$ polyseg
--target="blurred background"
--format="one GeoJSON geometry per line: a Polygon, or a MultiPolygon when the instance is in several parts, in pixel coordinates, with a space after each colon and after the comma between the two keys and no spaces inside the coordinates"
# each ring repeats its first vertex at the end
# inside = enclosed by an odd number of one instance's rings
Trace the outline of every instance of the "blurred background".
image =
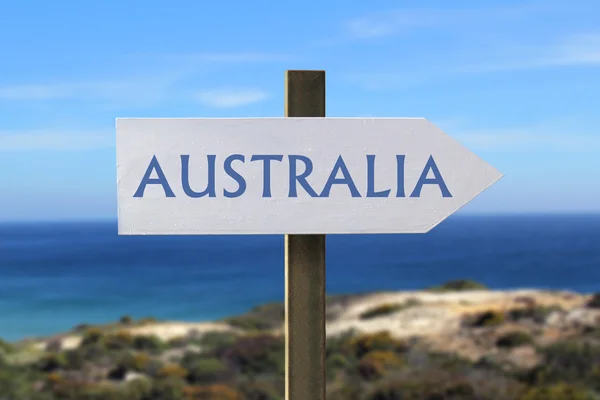
{"type": "Polygon", "coordinates": [[[329,296],[328,399],[437,399],[599,399],[600,319],[600,232],[599,127],[600,4],[591,0],[560,1],[372,2],[341,1],[290,3],[263,0],[219,2],[156,2],[3,1],[0,5],[0,293],[0,399],[283,399],[283,340],[281,336],[283,289],[283,237],[117,237],[116,215],[115,117],[246,117],[283,116],[283,78],[287,69],[326,69],[328,117],[425,117],[505,174],[501,180],[427,235],[329,236],[326,285],[329,296]]]}

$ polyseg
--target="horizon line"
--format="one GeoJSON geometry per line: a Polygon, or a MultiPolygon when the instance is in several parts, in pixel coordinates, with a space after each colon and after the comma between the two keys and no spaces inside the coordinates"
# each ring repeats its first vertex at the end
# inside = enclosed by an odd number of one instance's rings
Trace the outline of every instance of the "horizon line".
{"type": "MultiPolygon", "coordinates": [[[[452,218],[503,217],[543,217],[576,216],[600,216],[600,210],[590,211],[566,211],[534,212],[518,211],[508,212],[472,213],[459,213],[451,215],[444,220],[452,218]]],[[[118,223],[118,217],[105,217],[99,218],[87,217],[77,218],[64,218],[16,219],[12,219],[6,220],[0,219],[0,225],[23,224],[54,223],[118,223]]]]}

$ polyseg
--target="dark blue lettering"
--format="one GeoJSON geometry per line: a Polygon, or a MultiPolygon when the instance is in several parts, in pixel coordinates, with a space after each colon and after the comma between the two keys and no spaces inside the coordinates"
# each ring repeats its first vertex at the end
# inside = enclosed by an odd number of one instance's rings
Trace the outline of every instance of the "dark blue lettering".
{"type": "Polygon", "coordinates": [[[300,184],[309,195],[311,197],[318,197],[317,193],[314,191],[307,181],[306,178],[312,173],[313,167],[312,161],[308,157],[299,155],[288,155],[290,165],[289,170],[289,197],[298,197],[296,183],[300,183],[300,184]],[[297,175],[297,168],[296,161],[302,161],[305,165],[305,170],[301,175],[297,175]]]}
{"type": "Polygon", "coordinates": [[[367,192],[366,197],[388,197],[392,189],[376,192],[375,189],[375,155],[367,155],[367,192]]]}
{"type": "Polygon", "coordinates": [[[452,197],[444,181],[434,160],[432,156],[430,156],[422,173],[410,197],[420,197],[421,190],[424,184],[437,184],[440,188],[443,197],[452,197]],[[434,178],[427,178],[429,171],[433,172],[434,178]]]}
{"type": "Polygon", "coordinates": [[[351,193],[351,197],[361,197],[361,196],[354,183],[341,155],[339,156],[325,185],[322,192],[321,191],[320,197],[329,197],[331,189],[334,184],[343,184],[347,185],[351,193]],[[342,178],[337,178],[338,171],[341,171],[343,176],[342,178]]]}
{"type": "Polygon", "coordinates": [[[197,192],[191,189],[189,181],[189,155],[181,155],[182,171],[181,175],[182,181],[182,186],[184,191],[186,195],[192,198],[198,198],[203,197],[207,195],[210,197],[216,197],[215,182],[215,163],[216,155],[207,155],[208,163],[208,179],[207,188],[201,192],[197,192]]]}
{"type": "Polygon", "coordinates": [[[283,158],[283,155],[254,155],[251,157],[251,161],[263,161],[263,197],[271,197],[270,172],[271,161],[277,161],[281,162],[283,158]]]}
{"type": "Polygon", "coordinates": [[[401,198],[405,197],[404,177],[405,171],[404,165],[405,163],[405,155],[396,155],[397,167],[397,190],[396,197],[401,198]]]}
{"type": "Polygon", "coordinates": [[[165,193],[166,197],[176,197],[169,185],[167,180],[155,155],[154,155],[151,160],[149,165],[141,182],[133,197],[143,197],[146,185],[151,184],[161,184],[165,193]],[[151,173],[156,170],[157,178],[151,178],[151,173]]]}
{"type": "Polygon", "coordinates": [[[238,184],[238,190],[234,192],[231,192],[225,189],[224,190],[224,196],[228,198],[233,198],[241,196],[245,192],[246,188],[246,182],[244,178],[236,171],[232,167],[232,162],[236,160],[243,162],[245,161],[245,157],[239,154],[235,154],[229,156],[225,159],[224,166],[225,173],[235,180],[238,184]]]}

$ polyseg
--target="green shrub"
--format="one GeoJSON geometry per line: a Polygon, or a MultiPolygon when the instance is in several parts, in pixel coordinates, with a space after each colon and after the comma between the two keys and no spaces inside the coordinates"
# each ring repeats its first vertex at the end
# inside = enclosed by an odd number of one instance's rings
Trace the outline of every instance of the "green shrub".
{"type": "Polygon", "coordinates": [[[275,373],[279,374],[284,372],[284,350],[285,350],[283,338],[266,334],[258,334],[238,339],[233,345],[224,349],[220,349],[217,353],[217,357],[224,359],[231,366],[243,374],[253,375],[271,373],[275,373]]]}
{"type": "Polygon", "coordinates": [[[140,379],[136,379],[126,383],[124,386],[124,392],[126,400],[145,400],[152,399],[152,382],[147,379],[142,378],[140,379]]]}
{"type": "Polygon", "coordinates": [[[397,304],[399,303],[388,303],[377,306],[362,313],[359,318],[363,320],[373,319],[374,318],[389,315],[398,312],[402,310],[419,304],[418,300],[410,300],[405,303],[397,304]]]}
{"type": "Polygon", "coordinates": [[[124,364],[120,363],[121,364],[118,364],[112,369],[108,372],[107,378],[110,380],[120,381],[124,380],[128,371],[124,364]]]}
{"type": "Polygon", "coordinates": [[[588,301],[587,306],[589,308],[600,308],[600,293],[597,293],[592,296],[592,298],[588,301]]]}
{"type": "Polygon", "coordinates": [[[13,345],[8,342],[1,339],[0,340],[0,354],[9,354],[14,353],[16,349],[15,348],[13,345]]]}
{"type": "Polygon", "coordinates": [[[270,303],[261,305],[254,308],[244,315],[236,316],[227,320],[225,320],[233,326],[252,331],[268,330],[274,328],[279,327],[283,324],[285,311],[283,303],[279,302],[275,303],[270,303]]]}
{"type": "Polygon", "coordinates": [[[448,399],[457,400],[475,400],[481,398],[476,396],[474,387],[467,379],[458,377],[448,378],[443,375],[437,377],[434,375],[426,376],[421,379],[401,380],[390,380],[374,386],[370,393],[366,396],[366,400],[444,400],[448,399]]]}
{"type": "Polygon", "coordinates": [[[224,362],[218,358],[210,357],[193,353],[187,353],[182,360],[182,366],[188,370],[188,381],[194,384],[205,384],[217,382],[221,380],[228,375],[228,369],[224,362]]]}
{"type": "MultiPolygon", "coordinates": [[[[343,385],[339,385],[335,387],[328,391],[326,399],[329,400],[365,400],[364,388],[361,382],[351,381],[343,385]]],[[[405,400],[401,398],[400,398],[400,400],[405,400]]]]}
{"type": "Polygon", "coordinates": [[[249,315],[251,316],[242,316],[230,318],[225,321],[233,327],[248,331],[259,331],[269,329],[271,328],[271,324],[257,317],[249,315]]]}
{"type": "Polygon", "coordinates": [[[238,335],[233,333],[227,332],[207,332],[198,340],[198,344],[207,349],[218,349],[230,346],[238,340],[238,335]]]}
{"type": "Polygon", "coordinates": [[[49,352],[58,352],[62,350],[63,344],[62,339],[60,338],[54,338],[46,341],[45,346],[45,350],[49,352]]]}
{"type": "Polygon", "coordinates": [[[486,285],[470,280],[453,280],[445,283],[439,286],[433,287],[428,290],[438,292],[459,291],[484,290],[490,290],[486,285]]]}
{"type": "Polygon", "coordinates": [[[165,363],[162,359],[158,358],[150,358],[150,359],[146,365],[140,372],[155,378],[159,376],[160,378],[159,373],[165,365],[165,363]]]}
{"type": "Polygon", "coordinates": [[[348,370],[353,364],[345,354],[339,353],[335,353],[330,355],[326,359],[326,375],[328,380],[334,379],[338,376],[339,372],[348,370]]]}
{"type": "Polygon", "coordinates": [[[148,354],[140,353],[125,353],[122,357],[117,363],[127,370],[139,372],[142,372],[148,369],[148,367],[152,359],[148,354]]]}
{"type": "Polygon", "coordinates": [[[103,343],[106,348],[112,350],[121,350],[131,348],[133,345],[134,339],[132,335],[126,332],[117,332],[119,333],[106,335],[103,339],[103,343]]]}
{"type": "Polygon", "coordinates": [[[406,351],[408,347],[406,343],[391,336],[391,334],[387,331],[383,331],[375,333],[359,335],[350,339],[348,343],[345,346],[348,352],[354,357],[361,358],[366,354],[373,351],[388,351],[401,352],[406,351]]]}
{"type": "Polygon", "coordinates": [[[132,347],[136,350],[140,351],[157,352],[162,350],[166,348],[166,343],[161,340],[161,339],[154,335],[141,335],[139,336],[135,336],[133,339],[132,347]]]}
{"type": "Polygon", "coordinates": [[[156,376],[159,378],[170,378],[168,377],[180,378],[182,379],[188,377],[188,371],[180,365],[174,364],[168,364],[163,366],[157,371],[156,376]]]}
{"type": "Polygon", "coordinates": [[[83,338],[82,336],[81,346],[85,346],[95,344],[97,344],[101,342],[104,336],[103,332],[100,328],[96,328],[92,327],[93,328],[88,328],[84,333],[83,338]]]}
{"type": "Polygon", "coordinates": [[[562,383],[554,385],[530,389],[520,400],[597,400],[599,396],[596,396],[588,389],[562,383]]]}
{"type": "Polygon", "coordinates": [[[330,370],[343,369],[349,366],[350,362],[347,356],[341,353],[335,353],[327,357],[326,361],[327,365],[327,369],[330,370]]]}
{"type": "Polygon", "coordinates": [[[265,317],[265,319],[272,319],[278,322],[284,318],[285,312],[285,308],[284,303],[278,302],[269,303],[260,305],[252,309],[251,313],[265,317]]]}
{"type": "Polygon", "coordinates": [[[43,372],[51,372],[67,367],[67,361],[64,354],[55,354],[49,353],[41,357],[36,363],[36,368],[43,372]]]}
{"type": "Polygon", "coordinates": [[[243,397],[244,400],[284,400],[283,392],[283,388],[279,388],[269,381],[261,380],[251,381],[240,384],[238,388],[243,397]]]}
{"type": "Polygon", "coordinates": [[[433,351],[429,351],[425,353],[425,354],[430,363],[432,367],[438,368],[444,371],[454,372],[459,371],[467,371],[471,370],[474,366],[472,361],[456,353],[441,352],[433,351]]]}
{"type": "Polygon", "coordinates": [[[403,361],[394,351],[372,351],[362,357],[358,365],[358,374],[365,380],[370,381],[381,378],[389,368],[397,368],[403,365],[403,361]]]}
{"type": "Polygon", "coordinates": [[[517,321],[523,319],[530,319],[538,323],[544,323],[548,316],[554,312],[564,310],[559,306],[534,306],[532,307],[518,308],[510,310],[508,313],[510,319],[517,321]]]}
{"type": "Polygon", "coordinates": [[[190,399],[185,397],[184,396],[184,389],[186,385],[185,381],[178,378],[169,377],[171,378],[158,379],[154,380],[152,384],[151,394],[148,399],[173,400],[179,400],[190,399]]]}
{"type": "Polygon", "coordinates": [[[527,333],[519,331],[510,332],[503,335],[497,340],[496,345],[503,348],[513,348],[533,344],[533,338],[527,333]]]}
{"type": "Polygon", "coordinates": [[[328,337],[326,341],[326,356],[328,357],[333,354],[341,353],[347,350],[348,345],[353,338],[357,336],[357,333],[353,330],[349,330],[339,334],[335,336],[328,337]]]}
{"type": "Polygon", "coordinates": [[[183,337],[177,337],[175,338],[169,339],[166,344],[166,347],[170,349],[175,348],[181,349],[186,347],[189,343],[187,338],[183,337]]]}
{"type": "Polygon", "coordinates": [[[80,370],[85,364],[97,362],[111,357],[109,353],[108,355],[106,348],[100,343],[92,343],[78,348],[69,350],[64,353],[65,361],[66,359],[66,369],[80,370]]]}
{"type": "Polygon", "coordinates": [[[119,320],[119,323],[123,325],[132,325],[134,322],[133,318],[131,316],[125,315],[126,316],[122,316],[119,320]]]}
{"type": "Polygon", "coordinates": [[[131,400],[126,397],[126,393],[118,388],[114,386],[108,384],[100,383],[90,383],[81,385],[81,390],[76,396],[77,400],[131,400]]]}
{"type": "Polygon", "coordinates": [[[384,374],[385,371],[383,366],[377,363],[374,363],[367,360],[361,360],[358,364],[357,370],[360,377],[364,380],[368,381],[372,381],[381,378],[384,374]]]}
{"type": "Polygon", "coordinates": [[[496,326],[504,323],[505,319],[503,312],[493,311],[487,311],[475,317],[473,324],[474,327],[485,327],[496,326]]]}
{"type": "MultiPolygon", "coordinates": [[[[36,375],[24,367],[7,364],[0,360],[0,398],[8,400],[42,400],[42,397],[37,394],[34,388],[34,384],[36,380],[36,375]]],[[[43,398],[43,400],[52,400],[48,398],[43,398]]]]}
{"type": "Polygon", "coordinates": [[[241,393],[234,388],[230,386],[222,384],[211,384],[213,385],[199,386],[190,386],[183,389],[184,395],[187,399],[200,400],[242,400],[241,393]]]}
{"type": "Polygon", "coordinates": [[[600,325],[596,325],[598,326],[585,326],[582,333],[586,335],[590,336],[596,339],[600,339],[600,325]]]}
{"type": "Polygon", "coordinates": [[[535,384],[551,384],[563,382],[590,387],[596,390],[600,390],[600,345],[574,340],[565,340],[554,344],[541,350],[543,356],[543,360],[538,367],[532,370],[529,377],[529,381],[535,384]]]}
{"type": "Polygon", "coordinates": [[[83,353],[80,348],[76,349],[68,350],[64,352],[65,364],[66,362],[65,368],[72,370],[78,370],[82,368],[86,361],[83,353]]]}

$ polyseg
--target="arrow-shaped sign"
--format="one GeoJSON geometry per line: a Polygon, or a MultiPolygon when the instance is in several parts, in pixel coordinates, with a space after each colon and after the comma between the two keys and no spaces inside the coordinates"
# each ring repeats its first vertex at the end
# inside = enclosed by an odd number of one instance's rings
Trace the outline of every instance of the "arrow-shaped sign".
{"type": "Polygon", "coordinates": [[[242,119],[117,119],[117,154],[119,221],[119,234],[332,234],[355,233],[426,233],[499,179],[502,174],[425,119],[351,118],[246,118],[242,119]]]}

